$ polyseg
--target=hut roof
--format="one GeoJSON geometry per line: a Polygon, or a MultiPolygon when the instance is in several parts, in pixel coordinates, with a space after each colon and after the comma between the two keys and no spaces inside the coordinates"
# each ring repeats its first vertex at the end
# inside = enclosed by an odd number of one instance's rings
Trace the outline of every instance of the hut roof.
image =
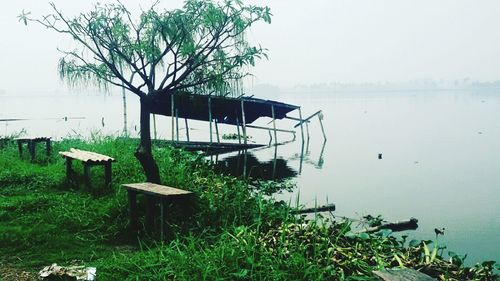
{"type": "MultiPolygon", "coordinates": [[[[212,119],[220,123],[235,125],[242,122],[242,110],[241,103],[243,100],[245,113],[245,120],[247,124],[251,124],[260,117],[268,117],[272,118],[272,107],[274,107],[275,119],[283,119],[290,112],[300,108],[299,106],[268,100],[260,99],[249,97],[232,98],[216,96],[200,95],[188,93],[178,93],[173,95],[175,109],[179,118],[184,118],[205,121],[209,121],[209,98],[212,115],[212,119]]],[[[171,104],[172,96],[168,95],[157,99],[150,107],[152,113],[161,115],[170,116],[172,111],[171,104]]]]}

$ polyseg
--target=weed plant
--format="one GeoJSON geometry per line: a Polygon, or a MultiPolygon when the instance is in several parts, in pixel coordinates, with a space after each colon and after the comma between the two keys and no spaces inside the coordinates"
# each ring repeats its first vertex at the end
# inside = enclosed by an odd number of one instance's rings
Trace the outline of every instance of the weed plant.
{"type": "MultiPolygon", "coordinates": [[[[191,204],[192,216],[184,217],[173,207],[168,217],[169,229],[167,241],[159,241],[157,233],[147,233],[142,226],[138,234],[128,230],[127,199],[121,184],[145,181],[142,170],[133,153],[137,144],[135,140],[95,136],[91,140],[69,139],[54,143],[53,154],[46,158],[41,151],[33,164],[26,158],[20,158],[15,145],[8,145],[0,151],[0,275],[6,268],[34,272],[51,263],[68,264],[75,259],[88,266],[96,266],[99,280],[377,280],[371,271],[385,268],[400,267],[414,268],[442,280],[499,280],[495,273],[496,263],[487,261],[469,268],[463,266],[463,257],[453,253],[448,261],[443,258],[443,249],[429,241],[419,241],[396,238],[386,231],[375,234],[353,234],[349,221],[336,221],[317,216],[309,220],[291,215],[289,205],[275,201],[254,188],[250,188],[244,180],[218,174],[202,156],[167,147],[155,148],[154,153],[161,171],[163,184],[193,191],[197,197],[191,204]],[[81,176],[70,180],[66,179],[63,159],[56,154],[71,147],[98,152],[115,158],[117,162],[113,164],[113,183],[111,188],[103,188],[103,171],[97,167],[92,169],[92,189],[84,188],[81,176]]],[[[82,174],[82,165],[75,161],[73,167],[77,176],[82,174]]],[[[272,183],[266,183],[266,192],[273,190],[272,183]]],[[[144,210],[145,201],[139,201],[139,209],[144,210]]]]}

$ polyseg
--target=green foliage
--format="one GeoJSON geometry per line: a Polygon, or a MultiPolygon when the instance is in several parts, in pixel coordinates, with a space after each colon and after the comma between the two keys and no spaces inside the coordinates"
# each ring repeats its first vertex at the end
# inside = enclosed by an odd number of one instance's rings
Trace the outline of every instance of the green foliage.
{"type": "MultiPolygon", "coordinates": [[[[120,184],[144,181],[140,166],[132,154],[138,142],[128,139],[116,139],[96,136],[91,141],[67,140],[54,144],[54,156],[32,163],[27,159],[20,159],[14,146],[10,145],[0,151],[0,275],[4,266],[18,268],[36,272],[43,266],[53,263],[66,264],[75,259],[96,267],[99,280],[361,280],[376,280],[371,271],[387,267],[407,267],[417,269],[441,280],[499,280],[494,272],[495,262],[486,261],[469,268],[463,266],[464,256],[449,252],[450,259],[443,258],[437,243],[430,248],[431,241],[412,240],[406,246],[406,239],[396,239],[389,231],[372,234],[353,234],[350,223],[343,221],[332,221],[319,217],[308,221],[290,214],[290,209],[286,204],[267,199],[257,190],[249,189],[244,181],[219,174],[200,156],[167,147],[153,149],[165,184],[193,191],[198,199],[193,203],[194,213],[188,220],[173,209],[169,214],[169,240],[159,244],[157,234],[147,234],[142,230],[137,237],[127,230],[127,198],[120,184]],[[65,179],[63,159],[57,156],[57,152],[72,147],[94,151],[115,157],[117,161],[113,166],[113,184],[110,190],[103,190],[100,169],[93,170],[93,190],[85,190],[80,179],[70,182],[65,179]]],[[[82,167],[75,162],[74,170],[81,175],[82,167]]],[[[144,202],[139,202],[139,210],[145,210],[144,202]]]]}
{"type": "Polygon", "coordinates": [[[30,17],[30,13],[22,12],[18,19],[24,23],[35,22],[52,30],[68,36],[77,43],[78,49],[69,51],[61,51],[64,55],[59,64],[59,75],[71,83],[94,83],[100,86],[111,84],[125,88],[138,95],[170,93],[182,90],[198,93],[226,95],[233,84],[231,81],[238,80],[248,74],[244,71],[244,67],[249,65],[254,66],[255,60],[266,56],[264,48],[250,45],[243,34],[257,21],[271,22],[270,8],[245,5],[242,1],[232,0],[221,1],[211,0],[186,0],[182,8],[169,11],[161,11],[158,7],[158,2],[148,9],[142,11],[136,21],[131,12],[120,2],[112,4],[96,4],[93,10],[73,18],[67,18],[52,3],[53,13],[38,19],[30,17]]]}

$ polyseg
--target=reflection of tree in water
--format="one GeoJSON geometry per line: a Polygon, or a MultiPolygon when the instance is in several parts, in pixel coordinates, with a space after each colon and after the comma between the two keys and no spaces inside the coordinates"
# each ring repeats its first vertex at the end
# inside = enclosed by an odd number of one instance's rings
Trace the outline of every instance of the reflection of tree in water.
{"type": "Polygon", "coordinates": [[[239,177],[244,175],[245,170],[249,177],[260,180],[282,180],[295,177],[298,173],[287,165],[287,161],[282,158],[276,158],[276,159],[264,162],[259,161],[255,156],[247,152],[246,157],[246,170],[245,167],[245,154],[242,153],[219,160],[215,165],[217,169],[223,173],[239,177]]]}

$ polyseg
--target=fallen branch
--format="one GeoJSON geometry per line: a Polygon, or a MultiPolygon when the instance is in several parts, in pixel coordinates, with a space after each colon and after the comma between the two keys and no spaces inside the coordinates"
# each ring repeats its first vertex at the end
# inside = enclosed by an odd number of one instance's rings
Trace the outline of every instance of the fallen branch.
{"type": "Polygon", "coordinates": [[[315,213],[322,212],[335,211],[336,207],[335,208],[335,204],[329,204],[327,205],[310,208],[297,209],[292,211],[292,214],[300,214],[315,213]]]}
{"type": "Polygon", "coordinates": [[[371,227],[365,228],[356,232],[357,233],[371,233],[376,232],[383,229],[389,229],[395,232],[407,230],[414,230],[418,228],[418,220],[415,218],[411,218],[407,220],[398,221],[394,222],[384,223],[378,226],[371,227]]]}

